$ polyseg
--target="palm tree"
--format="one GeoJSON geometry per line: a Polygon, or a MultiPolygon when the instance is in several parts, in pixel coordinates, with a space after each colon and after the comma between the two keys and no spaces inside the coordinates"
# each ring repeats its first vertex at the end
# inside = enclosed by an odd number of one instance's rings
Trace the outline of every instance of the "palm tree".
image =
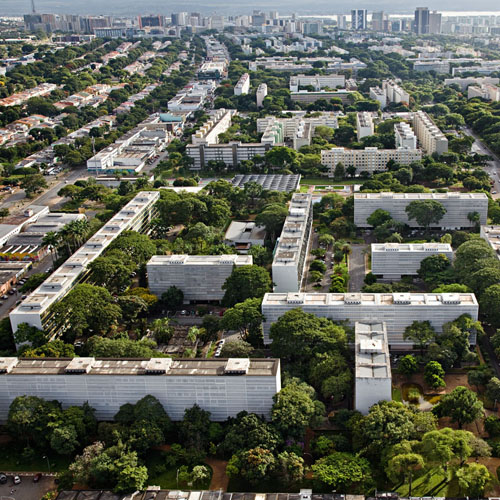
{"type": "Polygon", "coordinates": [[[351,246],[347,243],[344,243],[341,248],[341,251],[344,256],[346,264],[347,264],[347,259],[349,254],[350,255],[352,251],[352,250],[351,246]]]}
{"type": "Polygon", "coordinates": [[[60,243],[61,239],[60,234],[53,231],[48,231],[42,240],[43,244],[48,247],[51,253],[53,264],[55,264],[55,261],[58,257],[57,252],[57,248],[60,243]]]}

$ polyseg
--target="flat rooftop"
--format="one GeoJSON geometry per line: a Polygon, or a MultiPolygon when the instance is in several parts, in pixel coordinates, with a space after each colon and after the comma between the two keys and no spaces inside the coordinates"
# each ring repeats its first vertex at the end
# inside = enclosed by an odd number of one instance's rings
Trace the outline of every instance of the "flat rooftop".
{"type": "Polygon", "coordinates": [[[381,378],[385,379],[391,377],[391,370],[386,326],[384,322],[373,322],[368,323],[362,322],[355,322],[355,374],[356,378],[365,378],[372,379],[381,378]]]}
{"type": "Polygon", "coordinates": [[[243,188],[246,183],[251,182],[255,182],[263,187],[264,190],[270,190],[288,192],[293,192],[297,190],[299,186],[301,177],[299,174],[293,175],[270,174],[240,175],[235,176],[231,181],[233,186],[243,188]]]}
{"type": "Polygon", "coordinates": [[[153,256],[147,264],[148,265],[197,265],[201,266],[214,265],[252,265],[253,259],[251,255],[239,255],[235,254],[225,255],[195,255],[175,254],[173,255],[161,255],[153,256]]]}
{"type": "Polygon", "coordinates": [[[467,193],[457,192],[435,193],[403,193],[387,192],[369,193],[359,192],[354,194],[354,200],[369,199],[397,199],[420,200],[432,199],[437,200],[456,199],[460,199],[464,200],[469,199],[482,199],[487,201],[487,195],[484,193],[467,193]]]}
{"type": "Polygon", "coordinates": [[[280,359],[258,359],[254,358],[184,359],[158,358],[143,359],[135,358],[124,358],[118,359],[108,358],[0,358],[0,375],[68,375],[77,376],[78,374],[127,376],[132,375],[189,376],[245,375],[250,376],[273,376],[278,374],[280,359]]]}
{"type": "Polygon", "coordinates": [[[415,244],[401,243],[403,244],[395,243],[375,243],[371,245],[371,252],[422,252],[437,253],[441,252],[446,253],[452,253],[453,251],[450,244],[440,243],[419,243],[415,244]]]}

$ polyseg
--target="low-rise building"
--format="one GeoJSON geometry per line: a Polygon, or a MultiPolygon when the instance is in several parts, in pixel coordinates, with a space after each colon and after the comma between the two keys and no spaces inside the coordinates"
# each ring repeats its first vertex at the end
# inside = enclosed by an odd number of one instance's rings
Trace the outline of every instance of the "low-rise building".
{"type": "Polygon", "coordinates": [[[374,134],[374,125],[373,121],[372,116],[369,112],[363,111],[365,112],[358,112],[356,115],[357,139],[359,142],[363,138],[374,134]]]}
{"type": "Polygon", "coordinates": [[[291,92],[298,92],[301,87],[312,86],[316,92],[326,88],[334,89],[339,87],[344,89],[345,85],[345,76],[336,74],[322,75],[308,75],[301,74],[290,77],[289,87],[291,92]]]}
{"type": "Polygon", "coordinates": [[[250,182],[254,182],[262,186],[264,190],[287,192],[293,192],[298,190],[300,184],[301,174],[237,174],[231,181],[233,186],[242,188],[243,189],[245,185],[250,182]]]}
{"type": "Polygon", "coordinates": [[[295,102],[306,103],[313,103],[318,100],[323,99],[329,101],[334,98],[339,98],[343,104],[348,104],[352,103],[353,99],[352,95],[354,91],[343,90],[329,91],[324,90],[316,91],[310,91],[302,90],[297,92],[291,92],[290,95],[291,100],[295,102]]]}
{"type": "Polygon", "coordinates": [[[500,259],[500,226],[496,225],[491,225],[487,226],[481,226],[480,233],[481,237],[486,240],[495,252],[498,258],[500,259]]]}
{"type": "Polygon", "coordinates": [[[253,264],[252,255],[161,255],[153,256],[147,264],[149,290],[155,295],[160,296],[170,288],[174,286],[183,291],[185,303],[200,301],[200,302],[221,301],[225,293],[222,287],[234,268],[253,264]]]}
{"type": "Polygon", "coordinates": [[[395,136],[395,140],[396,148],[405,148],[413,150],[417,150],[417,139],[410,125],[404,122],[401,122],[394,125],[395,136]]]}
{"type": "Polygon", "coordinates": [[[347,149],[342,147],[336,147],[329,150],[321,150],[321,163],[328,168],[328,177],[334,177],[335,167],[340,163],[345,167],[356,167],[356,176],[363,172],[373,173],[387,170],[387,163],[391,160],[402,165],[408,165],[422,159],[422,151],[418,149],[412,149],[404,148],[379,150],[377,147],[368,147],[362,150],[347,149]]]}
{"type": "Polygon", "coordinates": [[[447,86],[454,85],[458,85],[462,91],[465,91],[469,85],[473,85],[480,86],[486,84],[496,85],[500,84],[500,79],[492,77],[455,77],[453,78],[445,79],[443,83],[447,86]]]}
{"type": "Polygon", "coordinates": [[[434,200],[442,204],[446,212],[440,221],[431,226],[446,229],[473,228],[477,223],[470,220],[468,215],[476,211],[480,217],[480,224],[484,225],[487,219],[488,203],[488,197],[483,193],[461,193],[457,192],[435,193],[402,193],[381,192],[377,193],[354,193],[354,223],[361,228],[371,227],[366,220],[375,210],[380,209],[388,211],[393,219],[413,227],[420,227],[418,222],[414,219],[409,219],[405,210],[409,203],[418,200],[434,200]]]}
{"type": "Polygon", "coordinates": [[[354,391],[355,409],[366,415],[371,407],[381,401],[392,401],[392,382],[391,365],[387,335],[386,322],[355,322],[355,387],[354,391]]]}
{"type": "Polygon", "coordinates": [[[16,285],[19,279],[21,279],[30,268],[31,268],[32,264],[31,262],[21,261],[12,261],[4,262],[3,260],[0,264],[0,295],[4,295],[16,285]]]}
{"type": "Polygon", "coordinates": [[[426,72],[433,71],[439,74],[448,74],[450,71],[450,64],[448,60],[422,59],[420,59],[413,62],[413,70],[417,72],[426,72]]]}
{"type": "Polygon", "coordinates": [[[500,87],[490,84],[485,83],[478,86],[472,85],[468,87],[468,99],[479,97],[488,101],[498,102],[500,99],[500,87]]]}
{"type": "Polygon", "coordinates": [[[421,110],[414,113],[413,118],[413,127],[421,147],[426,153],[430,155],[434,153],[441,154],[448,152],[448,140],[438,127],[434,123],[427,113],[421,110]]]}
{"type": "Polygon", "coordinates": [[[234,88],[234,95],[247,95],[250,89],[250,76],[248,73],[244,73],[240,78],[234,88]]]}
{"type": "Polygon", "coordinates": [[[259,414],[270,420],[274,395],[281,390],[280,359],[215,358],[209,359],[176,359],[166,358],[130,359],[84,358],[44,358],[34,359],[0,358],[0,422],[6,423],[10,405],[16,397],[28,395],[43,398],[48,401],[58,400],[64,408],[89,402],[98,420],[111,421],[122,405],[129,403],[133,404],[147,395],[152,395],[158,399],[171,419],[175,421],[181,421],[186,410],[196,405],[209,412],[214,421],[224,421],[242,411],[259,414]]]}
{"type": "MultiPolygon", "coordinates": [[[[388,341],[390,348],[412,348],[412,342],[403,340],[404,330],[415,321],[429,321],[436,332],[441,332],[444,324],[453,321],[463,314],[468,314],[476,321],[478,317],[479,306],[474,293],[453,293],[437,294],[415,293],[269,293],[264,296],[262,305],[264,339],[265,344],[271,343],[270,332],[271,325],[288,311],[299,307],[305,312],[336,321],[346,321],[353,326],[357,322],[386,322],[388,341]]],[[[471,343],[476,343],[473,337],[471,343]]]]}
{"type": "Polygon", "coordinates": [[[263,246],[265,241],[266,231],[263,226],[256,225],[256,223],[252,221],[244,222],[236,221],[232,221],[225,234],[225,245],[233,246],[238,253],[243,254],[247,254],[252,246],[257,245],[263,246]]]}
{"type": "Polygon", "coordinates": [[[422,261],[427,257],[441,254],[446,256],[450,261],[453,260],[453,251],[451,245],[442,243],[421,243],[415,244],[401,243],[375,243],[371,245],[371,270],[373,274],[383,276],[384,279],[399,279],[404,275],[417,275],[422,261]]]}
{"type": "Polygon", "coordinates": [[[275,292],[298,292],[301,288],[309,244],[312,225],[313,214],[312,205],[312,195],[304,193],[295,193],[292,197],[289,206],[289,213],[285,221],[282,232],[276,246],[272,267],[272,277],[274,285],[275,292]]]}

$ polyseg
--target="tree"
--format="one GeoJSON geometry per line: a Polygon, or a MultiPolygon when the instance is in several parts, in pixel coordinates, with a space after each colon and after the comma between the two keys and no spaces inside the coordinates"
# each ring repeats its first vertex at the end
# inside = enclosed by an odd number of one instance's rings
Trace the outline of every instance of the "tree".
{"type": "Polygon", "coordinates": [[[47,183],[44,177],[40,174],[33,174],[24,177],[21,181],[20,186],[25,191],[26,197],[31,198],[36,194],[41,192],[47,187],[47,183]]]}
{"type": "Polygon", "coordinates": [[[191,478],[194,484],[198,484],[202,483],[210,478],[210,471],[207,466],[201,465],[194,466],[191,474],[191,478]]]}
{"type": "Polygon", "coordinates": [[[323,261],[319,260],[314,260],[310,265],[310,271],[317,271],[323,274],[325,273],[327,269],[326,265],[323,261]]]}
{"type": "Polygon", "coordinates": [[[137,265],[141,265],[147,263],[156,252],[156,246],[147,235],[141,234],[134,231],[125,231],[112,242],[109,247],[109,250],[118,249],[122,251],[129,256],[137,265]]]}
{"type": "Polygon", "coordinates": [[[421,261],[419,270],[418,271],[418,276],[426,282],[439,282],[443,275],[441,274],[445,271],[450,268],[451,264],[449,259],[443,254],[438,254],[427,257],[421,261]]]}
{"type": "Polygon", "coordinates": [[[305,313],[300,307],[287,312],[271,325],[270,336],[273,341],[271,347],[273,354],[279,358],[283,358],[299,366],[313,357],[316,353],[343,350],[346,344],[346,334],[343,328],[334,324],[326,318],[321,318],[309,313],[305,313]]]}
{"type": "Polygon", "coordinates": [[[435,200],[415,200],[406,205],[405,211],[409,220],[415,219],[418,224],[428,229],[432,223],[437,224],[447,212],[446,208],[439,202],[435,200]]]}
{"type": "MultiPolygon", "coordinates": [[[[487,396],[490,400],[495,402],[500,401],[500,380],[496,377],[492,377],[486,386],[486,394],[487,396]]],[[[496,408],[496,403],[495,406],[496,408]]]]}
{"type": "Polygon", "coordinates": [[[288,210],[286,206],[278,203],[274,203],[264,207],[264,209],[256,216],[255,221],[257,225],[264,226],[269,238],[274,241],[278,233],[282,227],[288,214],[288,210]]]}
{"type": "Polygon", "coordinates": [[[241,303],[235,304],[235,306],[225,311],[221,324],[222,328],[226,330],[239,330],[240,334],[244,340],[253,339],[257,344],[262,337],[262,330],[261,325],[264,318],[261,312],[261,299],[257,298],[248,299],[241,303]]]}
{"type": "Polygon", "coordinates": [[[446,386],[444,379],[445,372],[442,367],[441,364],[436,361],[429,361],[425,367],[424,374],[424,379],[427,384],[431,387],[435,389],[446,386]]]}
{"type": "Polygon", "coordinates": [[[311,467],[315,479],[324,485],[343,491],[351,490],[355,485],[362,491],[363,485],[371,480],[371,470],[369,462],[365,459],[348,453],[340,452],[335,452],[315,462],[311,467]]]}
{"type": "Polygon", "coordinates": [[[183,420],[178,424],[179,434],[186,446],[201,451],[206,452],[209,442],[209,434],[207,431],[210,427],[210,412],[203,410],[196,404],[191,408],[186,409],[184,415],[183,420]]]}
{"type": "Polygon", "coordinates": [[[173,328],[169,324],[169,318],[158,318],[150,323],[150,329],[156,342],[162,344],[167,344],[173,335],[173,328]]]}
{"type": "Polygon", "coordinates": [[[340,162],[335,166],[334,173],[334,178],[337,180],[341,180],[345,178],[345,169],[344,165],[340,162]]]}
{"type": "Polygon", "coordinates": [[[391,214],[387,211],[382,209],[376,209],[367,219],[367,223],[376,228],[377,227],[392,220],[391,214]]]}
{"type": "Polygon", "coordinates": [[[247,298],[262,298],[264,294],[270,291],[272,282],[268,271],[259,266],[251,265],[234,267],[231,274],[226,280],[222,288],[225,292],[222,302],[226,307],[231,307],[238,303],[244,302],[247,298]]]}
{"type": "Polygon", "coordinates": [[[479,391],[479,386],[486,386],[493,376],[493,373],[491,369],[488,365],[485,364],[468,371],[467,376],[469,385],[475,385],[478,393],[479,391]]]}
{"type": "Polygon", "coordinates": [[[229,477],[241,477],[252,484],[256,484],[264,480],[269,479],[274,468],[276,460],[271,451],[260,447],[257,447],[252,449],[241,452],[230,459],[226,468],[226,472],[229,477]]]}
{"type": "Polygon", "coordinates": [[[31,346],[37,348],[44,344],[46,340],[46,336],[44,332],[33,326],[31,326],[27,323],[20,323],[16,331],[13,335],[14,340],[17,345],[27,343],[31,346]]]}
{"type": "Polygon", "coordinates": [[[413,473],[422,469],[425,464],[423,457],[421,455],[414,453],[406,453],[397,455],[390,459],[385,469],[386,473],[390,480],[396,483],[400,481],[404,481],[408,476],[409,488],[408,496],[411,497],[412,491],[412,479],[413,473]]]}
{"type": "Polygon", "coordinates": [[[131,281],[130,274],[132,269],[124,263],[123,260],[116,256],[102,256],[97,258],[89,264],[88,268],[91,273],[91,280],[95,285],[104,287],[111,291],[118,293],[130,285],[131,281]]]}
{"type": "Polygon", "coordinates": [[[409,377],[418,371],[418,367],[416,359],[413,355],[407,355],[400,359],[398,366],[398,371],[403,374],[409,377]]]}
{"type": "Polygon", "coordinates": [[[0,220],[2,220],[8,216],[9,214],[10,213],[8,208],[1,208],[0,211],[0,220]]]}
{"type": "Polygon", "coordinates": [[[77,433],[75,429],[72,425],[67,425],[69,426],[64,426],[55,428],[52,433],[50,440],[50,444],[52,449],[58,453],[62,455],[68,455],[72,454],[79,445],[77,437],[77,433]]]}
{"type": "Polygon", "coordinates": [[[420,348],[422,356],[425,348],[429,342],[435,338],[436,333],[434,329],[431,325],[429,321],[414,321],[410,326],[406,327],[405,331],[403,335],[404,340],[411,340],[420,348]]]}
{"type": "Polygon", "coordinates": [[[226,358],[248,358],[252,353],[254,349],[251,344],[243,340],[234,340],[225,342],[221,350],[221,357],[226,358]]]}
{"type": "Polygon", "coordinates": [[[484,291],[480,299],[480,306],[481,310],[490,320],[494,326],[499,327],[500,325],[500,285],[496,284],[489,287],[484,291]]]}
{"type": "Polygon", "coordinates": [[[277,429],[285,436],[297,438],[303,437],[306,428],[319,417],[323,417],[325,409],[323,404],[314,400],[315,392],[313,388],[304,383],[300,383],[295,379],[293,379],[273,397],[274,402],[271,415],[272,421],[277,429]]]}
{"type": "Polygon", "coordinates": [[[475,393],[463,386],[458,386],[450,393],[443,396],[440,402],[433,410],[435,410],[436,414],[451,417],[452,421],[458,423],[459,429],[461,429],[464,423],[471,423],[483,414],[483,404],[478,399],[475,393]]]}
{"type": "Polygon", "coordinates": [[[304,476],[304,462],[303,458],[298,456],[292,452],[284,451],[278,455],[276,464],[275,473],[279,480],[284,484],[288,486],[301,481],[304,476]]]}
{"type": "Polygon", "coordinates": [[[184,294],[182,290],[175,286],[170,286],[161,296],[161,300],[164,305],[169,309],[174,310],[178,307],[182,305],[184,300],[184,294]]]}
{"type": "Polygon", "coordinates": [[[485,465],[476,463],[471,463],[465,465],[456,471],[455,475],[456,475],[460,489],[463,495],[479,498],[483,496],[485,488],[492,479],[491,475],[485,465]]]}

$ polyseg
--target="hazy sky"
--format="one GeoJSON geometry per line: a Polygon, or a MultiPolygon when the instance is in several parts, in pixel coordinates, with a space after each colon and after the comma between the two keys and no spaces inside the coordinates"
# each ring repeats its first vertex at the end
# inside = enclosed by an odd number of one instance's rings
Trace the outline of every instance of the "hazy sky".
{"type": "MultiPolygon", "coordinates": [[[[473,9],[477,11],[500,11],[500,2],[496,0],[477,0],[472,3],[465,0],[436,0],[432,2],[424,0],[415,3],[410,3],[406,0],[361,0],[353,2],[348,0],[317,0],[312,3],[301,0],[275,0],[271,1],[257,0],[250,2],[246,0],[234,0],[230,2],[222,0],[205,0],[201,1],[191,0],[182,1],[176,0],[35,0],[37,12],[93,14],[135,15],[139,13],[155,13],[168,14],[179,11],[197,11],[205,13],[225,13],[230,14],[251,12],[252,9],[277,10],[285,14],[295,12],[302,14],[331,14],[347,12],[354,7],[372,10],[384,10],[395,13],[411,13],[416,6],[425,5],[432,9],[442,10],[464,11],[473,9]]],[[[31,0],[0,0],[0,16],[21,15],[31,11],[31,0]]]]}

